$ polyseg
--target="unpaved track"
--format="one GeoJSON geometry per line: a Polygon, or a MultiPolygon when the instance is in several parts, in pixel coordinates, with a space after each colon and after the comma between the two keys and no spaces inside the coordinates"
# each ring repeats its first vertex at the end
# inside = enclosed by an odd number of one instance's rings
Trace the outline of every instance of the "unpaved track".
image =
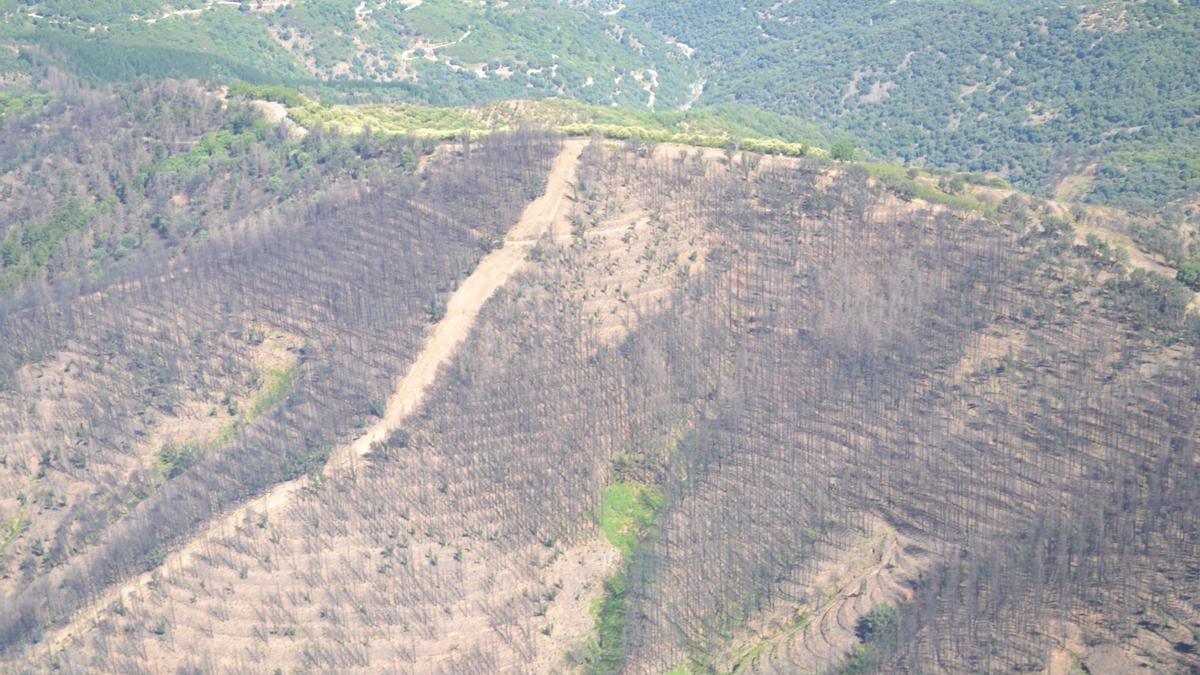
{"type": "Polygon", "coordinates": [[[525,260],[528,249],[543,234],[560,229],[566,215],[562,207],[568,187],[573,182],[580,155],[587,142],[575,140],[567,142],[551,168],[545,194],[527,206],[518,223],[507,234],[503,246],[486,255],[472,273],[453,294],[447,304],[445,315],[433,330],[416,360],[397,385],[383,418],[350,446],[348,451],[332,458],[329,467],[351,468],[354,461],[369,452],[372,444],[384,440],[410,414],[420,405],[440,366],[448,360],[467,337],[481,309],[488,299],[512,277],[525,260]]]}
{"type": "MultiPolygon", "coordinates": [[[[357,462],[369,452],[374,443],[384,441],[424,400],[442,365],[446,363],[465,340],[487,300],[515,274],[525,261],[529,247],[543,234],[565,230],[567,211],[563,204],[569,187],[573,183],[580,156],[587,140],[567,140],[548,174],[546,192],[527,206],[518,222],[507,234],[503,246],[487,254],[449,299],[444,316],[429,333],[423,348],[410,368],[398,381],[383,416],[355,441],[334,451],[323,472],[327,478],[355,468],[357,462]]],[[[49,631],[43,643],[50,652],[61,650],[72,637],[86,632],[107,608],[147,587],[156,576],[161,578],[180,573],[209,542],[232,532],[245,521],[287,506],[296,494],[311,483],[307,475],[298,479],[277,485],[267,493],[214,520],[211,525],[180,549],[167,556],[161,566],[109,591],[92,604],[79,611],[70,623],[61,629],[49,631]]]]}

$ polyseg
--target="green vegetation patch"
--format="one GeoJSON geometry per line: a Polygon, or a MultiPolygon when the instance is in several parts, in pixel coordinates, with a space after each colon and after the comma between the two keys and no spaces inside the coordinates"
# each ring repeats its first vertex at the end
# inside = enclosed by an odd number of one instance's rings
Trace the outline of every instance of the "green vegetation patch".
{"type": "Polygon", "coordinates": [[[618,483],[606,487],[602,495],[601,510],[601,527],[609,542],[627,556],[631,554],[638,541],[644,536],[653,525],[658,511],[662,504],[662,496],[656,487],[631,481],[618,483]]]}
{"type": "Polygon", "coordinates": [[[622,481],[607,486],[602,493],[600,513],[600,525],[608,541],[621,552],[623,558],[620,569],[603,583],[603,592],[593,605],[592,612],[595,618],[595,635],[577,656],[580,663],[588,673],[615,673],[619,671],[623,658],[623,635],[629,608],[627,589],[631,558],[640,541],[652,531],[664,499],[656,486],[636,481],[622,481]]]}
{"type": "Polygon", "coordinates": [[[168,442],[161,448],[156,458],[163,476],[170,481],[201,461],[206,453],[206,444],[201,442],[181,443],[168,442]]]}
{"type": "Polygon", "coordinates": [[[957,2],[950,0],[893,3],[816,1],[786,3],[768,0],[699,3],[662,0],[624,0],[621,16],[645,22],[695,49],[690,59],[707,78],[699,104],[736,101],[783,113],[797,113],[853,135],[877,159],[1000,173],[1027,192],[1046,191],[1084,166],[1099,165],[1086,198],[1116,203],[1137,202],[1152,207],[1196,192],[1200,170],[1200,126],[1195,123],[1200,83],[1194,74],[1200,31],[1193,2],[957,2]]]}
{"type": "Polygon", "coordinates": [[[564,99],[547,99],[539,101],[519,100],[502,101],[471,107],[439,107],[416,104],[375,105],[324,105],[311,100],[293,108],[289,113],[301,126],[319,125],[353,134],[368,128],[374,132],[408,135],[423,139],[444,140],[466,135],[477,136],[530,123],[546,126],[572,136],[600,135],[607,138],[720,148],[739,148],[755,152],[787,156],[826,155],[824,147],[843,137],[827,135],[820,127],[795,118],[767,113],[736,105],[726,105],[684,112],[652,112],[588,104],[564,99]]]}
{"type": "Polygon", "coordinates": [[[72,234],[86,229],[96,215],[112,205],[103,203],[84,207],[75,201],[70,201],[57,208],[48,219],[13,226],[0,242],[0,292],[9,292],[43,268],[62,242],[72,234]]]}
{"type": "Polygon", "coordinates": [[[618,573],[604,582],[602,596],[593,608],[595,617],[596,635],[594,645],[586,660],[590,673],[614,673],[619,672],[623,656],[623,635],[628,609],[627,588],[628,566],[624,565],[618,573]]]}
{"type": "Polygon", "coordinates": [[[265,120],[256,118],[244,127],[232,130],[226,129],[205,135],[199,139],[193,147],[184,152],[172,155],[159,164],[157,171],[169,176],[188,176],[195,173],[204,173],[224,164],[230,163],[236,154],[242,154],[257,142],[262,141],[270,131],[270,123],[265,120]]]}
{"type": "Polygon", "coordinates": [[[31,525],[31,521],[26,512],[23,510],[15,514],[5,522],[0,530],[0,553],[3,553],[11,543],[21,536],[31,525]]]}
{"type": "Polygon", "coordinates": [[[919,173],[914,169],[907,169],[899,165],[874,163],[863,164],[870,176],[882,185],[895,192],[904,200],[919,199],[956,208],[968,209],[991,214],[995,209],[990,205],[982,202],[967,194],[952,194],[936,187],[923,180],[918,179],[919,173]]]}
{"type": "Polygon", "coordinates": [[[272,84],[258,85],[239,81],[231,83],[228,87],[228,93],[232,96],[240,96],[250,99],[260,99],[278,102],[290,106],[300,107],[306,104],[307,100],[298,90],[284,85],[272,84]]]}
{"type": "MultiPolygon", "coordinates": [[[[184,443],[168,442],[161,448],[156,457],[162,476],[169,481],[203,460],[207,453],[231,442],[240,430],[280,401],[294,383],[297,367],[296,363],[283,367],[256,371],[254,375],[256,393],[245,410],[226,423],[215,435],[206,439],[184,443]]],[[[235,411],[236,407],[230,402],[230,410],[235,411]]]]}
{"type": "Polygon", "coordinates": [[[1161,339],[1171,342],[1177,339],[1182,332],[1194,333],[1200,330],[1194,317],[1188,317],[1187,309],[1194,296],[1191,290],[1178,280],[1147,270],[1135,269],[1128,276],[1115,278],[1106,283],[1105,288],[1117,308],[1138,331],[1149,331],[1161,339]]]}
{"type": "Polygon", "coordinates": [[[1194,291],[1200,292],[1200,260],[1190,260],[1181,264],[1177,272],[1176,280],[1194,291]]]}
{"type": "Polygon", "coordinates": [[[130,9],[142,16],[151,17],[164,11],[157,2],[143,7],[124,9],[118,6],[98,9],[93,2],[81,2],[55,8],[39,7],[50,18],[22,25],[15,22],[0,24],[0,34],[16,44],[34,44],[53,53],[74,72],[90,80],[101,82],[132,80],[141,77],[223,77],[255,82],[274,82],[307,79],[308,75],[271,36],[262,22],[251,13],[223,5],[214,6],[196,14],[160,18],[153,23],[132,19],[130,9]]]}
{"type": "Polygon", "coordinates": [[[862,673],[875,672],[882,664],[882,660],[894,646],[896,641],[896,630],[899,614],[898,606],[891,604],[885,604],[874,607],[860,619],[856,627],[856,634],[860,641],[845,660],[832,671],[840,675],[858,675],[862,673]]]}
{"type": "Polygon", "coordinates": [[[259,392],[250,404],[247,421],[253,420],[271,407],[280,400],[293,384],[298,366],[294,363],[282,368],[268,369],[262,372],[263,383],[259,392]]]}
{"type": "Polygon", "coordinates": [[[7,120],[17,118],[25,114],[40,111],[51,101],[51,97],[47,94],[39,92],[25,92],[0,89],[0,129],[3,129],[7,120]]]}

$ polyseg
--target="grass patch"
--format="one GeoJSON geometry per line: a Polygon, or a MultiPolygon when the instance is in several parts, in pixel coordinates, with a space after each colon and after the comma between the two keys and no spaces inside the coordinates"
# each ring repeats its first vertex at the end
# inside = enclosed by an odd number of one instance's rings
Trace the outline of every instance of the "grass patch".
{"type": "Polygon", "coordinates": [[[280,400],[287,391],[293,384],[296,372],[296,364],[294,363],[282,368],[262,370],[263,384],[251,403],[247,417],[247,423],[260,415],[280,400]]]}
{"type": "Polygon", "coordinates": [[[500,101],[471,107],[442,107],[414,104],[375,105],[324,105],[311,100],[293,108],[290,115],[302,126],[320,125],[349,133],[356,133],[368,128],[375,132],[407,135],[429,140],[447,140],[461,136],[480,136],[500,130],[513,129],[524,123],[536,123],[572,136],[600,135],[606,138],[719,148],[739,148],[759,153],[798,157],[828,155],[818,146],[829,143],[828,135],[813,125],[797,119],[753,111],[730,105],[685,112],[650,112],[588,104],[562,99],[500,101]]]}
{"type": "Polygon", "coordinates": [[[593,608],[595,619],[596,634],[593,646],[587,658],[588,673],[614,673],[619,672],[623,656],[623,635],[628,609],[627,589],[628,573],[627,563],[619,572],[603,583],[603,594],[597,601],[593,608]]]}
{"type": "Polygon", "coordinates": [[[915,171],[898,165],[871,163],[863,163],[862,165],[871,177],[884,186],[896,192],[902,199],[909,200],[918,198],[931,203],[941,204],[955,208],[969,209],[985,213],[995,212],[993,207],[965,194],[961,195],[948,193],[917,179],[915,171]]]}
{"type": "Polygon", "coordinates": [[[25,511],[21,510],[10,518],[4,525],[3,530],[0,530],[2,537],[0,540],[0,553],[6,550],[9,545],[23,534],[31,525],[31,521],[25,511]]]}
{"type": "Polygon", "coordinates": [[[623,661],[623,634],[628,613],[627,585],[629,574],[629,561],[637,545],[653,528],[658,512],[662,505],[662,495],[656,487],[636,481],[624,481],[609,485],[603,490],[600,513],[600,525],[608,541],[622,553],[623,560],[620,569],[603,583],[603,594],[593,603],[592,612],[595,619],[595,635],[579,653],[578,660],[588,673],[618,673],[623,661]]]}
{"type": "Polygon", "coordinates": [[[631,554],[635,546],[653,524],[658,510],[662,504],[662,494],[654,487],[640,482],[628,481],[613,484],[605,488],[602,496],[600,520],[602,529],[608,541],[626,556],[631,554]]]}

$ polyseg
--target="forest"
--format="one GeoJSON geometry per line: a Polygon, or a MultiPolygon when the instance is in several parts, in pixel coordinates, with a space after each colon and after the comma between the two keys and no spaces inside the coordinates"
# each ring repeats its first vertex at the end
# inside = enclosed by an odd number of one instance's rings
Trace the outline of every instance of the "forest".
{"type": "Polygon", "coordinates": [[[1200,178],[1199,136],[1194,111],[1200,101],[1196,9],[1191,3],[1105,0],[1067,5],[1050,2],[828,2],[780,3],[664,2],[660,0],[476,3],[448,0],[360,3],[353,0],[173,0],[161,2],[12,0],[0,3],[0,38],[16,49],[0,56],[0,71],[26,72],[16,55],[29,51],[95,83],[147,77],[199,77],[296,86],[337,102],[472,105],[507,99],[563,98],[636,110],[669,111],[736,103],[802,119],[847,137],[877,160],[1001,174],[1024,191],[1144,210],[1194,198],[1200,178]]]}
{"type": "Polygon", "coordinates": [[[45,95],[26,99],[4,124],[6,276],[12,282],[0,312],[0,657],[5,669],[122,672],[201,671],[868,672],[1061,670],[1186,672],[1198,668],[1197,538],[1200,319],[1183,265],[1178,280],[1096,234],[1096,215],[965,180],[949,189],[988,208],[925,200],[932,178],[838,160],[564,136],[532,125],[434,145],[408,136],[271,125],[250,100],[179,81],[96,89],[50,69],[45,95]],[[412,377],[424,378],[419,396],[398,404],[412,377]],[[45,186],[41,204],[19,187],[45,186]]]}
{"type": "Polygon", "coordinates": [[[1146,206],[1191,195],[1200,181],[1197,128],[1190,114],[1200,99],[1195,8],[1183,2],[1098,2],[1062,5],[1052,3],[870,2],[741,3],[682,3],[634,0],[628,9],[651,25],[696,49],[692,58],[711,65],[702,102],[741,101],[779,112],[802,110],[813,119],[849,133],[880,156],[903,161],[1003,173],[1026,191],[1052,193],[1063,179],[1080,173],[1088,177],[1085,195],[1093,201],[1146,206]]]}
{"type": "Polygon", "coordinates": [[[1200,186],[1197,7],[1187,2],[759,2],[366,0],[0,0],[0,673],[538,673],[707,675],[711,673],[1196,673],[1200,671],[1200,186]]]}

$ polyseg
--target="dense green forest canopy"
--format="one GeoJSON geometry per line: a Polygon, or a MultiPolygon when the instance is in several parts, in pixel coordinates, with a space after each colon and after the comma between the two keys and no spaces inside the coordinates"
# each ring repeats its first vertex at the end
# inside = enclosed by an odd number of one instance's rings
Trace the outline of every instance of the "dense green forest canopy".
{"type": "Polygon", "coordinates": [[[853,135],[862,148],[879,159],[1002,173],[1024,190],[1141,208],[1190,197],[1200,182],[1200,21],[1195,3],[1094,1],[1077,3],[924,1],[870,2],[750,0],[746,2],[635,0],[473,2],[439,0],[362,3],[352,0],[148,0],[126,1],[2,0],[0,38],[15,46],[31,47],[91,80],[108,81],[139,77],[215,77],[306,86],[336,100],[463,105],[501,99],[559,97],[639,109],[678,110],[697,105],[735,102],[802,118],[853,135]]]}
{"type": "Polygon", "coordinates": [[[850,132],[881,156],[911,162],[1004,172],[1022,188],[1051,192],[1064,177],[1081,174],[1090,180],[1089,197],[1104,201],[1177,199],[1195,191],[1200,175],[1200,17],[1193,2],[968,2],[936,0],[925,2],[841,2],[826,0],[781,3],[764,0],[741,2],[630,0],[627,12],[690,46],[707,77],[703,101],[744,101],[775,111],[803,112],[816,120],[850,132]]]}

